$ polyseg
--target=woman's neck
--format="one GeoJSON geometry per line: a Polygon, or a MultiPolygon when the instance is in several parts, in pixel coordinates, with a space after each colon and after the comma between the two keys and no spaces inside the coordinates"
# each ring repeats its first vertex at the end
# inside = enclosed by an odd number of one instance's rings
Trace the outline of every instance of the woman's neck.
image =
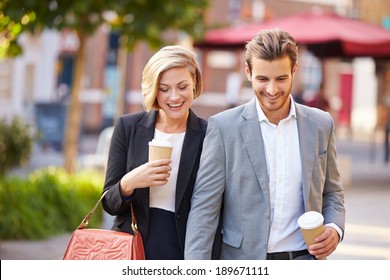
{"type": "Polygon", "coordinates": [[[185,117],[178,119],[169,118],[161,109],[158,113],[157,119],[155,127],[159,130],[166,133],[178,133],[185,132],[187,127],[188,113],[185,117]]]}

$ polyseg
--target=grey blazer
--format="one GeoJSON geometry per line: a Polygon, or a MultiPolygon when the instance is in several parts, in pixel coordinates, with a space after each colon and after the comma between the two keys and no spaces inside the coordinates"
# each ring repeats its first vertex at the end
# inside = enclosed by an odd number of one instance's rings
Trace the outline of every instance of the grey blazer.
{"type": "MultiPolygon", "coordinates": [[[[255,97],[250,102],[210,117],[192,200],[190,214],[188,219],[185,252],[185,259],[210,259],[212,244],[217,226],[220,209],[223,203],[223,215],[221,259],[265,259],[270,228],[270,219],[269,182],[266,159],[259,120],[256,109],[255,97]]],[[[298,104],[292,103],[296,108],[299,140],[302,162],[302,174],[304,201],[304,207],[306,211],[318,211],[324,215],[325,223],[334,223],[344,231],[345,219],[344,194],[336,161],[337,157],[335,143],[334,124],[330,115],[323,111],[298,104]]]]}

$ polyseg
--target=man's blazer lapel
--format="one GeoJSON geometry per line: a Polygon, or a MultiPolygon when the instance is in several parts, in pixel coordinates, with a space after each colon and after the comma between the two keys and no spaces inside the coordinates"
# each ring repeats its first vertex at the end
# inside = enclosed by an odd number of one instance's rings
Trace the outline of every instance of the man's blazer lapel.
{"type": "Polygon", "coordinates": [[[316,124],[310,120],[308,112],[304,110],[304,108],[295,103],[292,104],[296,104],[297,122],[299,139],[300,151],[302,166],[302,170],[303,176],[302,180],[303,186],[303,194],[305,206],[305,210],[307,204],[310,192],[310,187],[312,179],[313,170],[314,162],[316,155],[317,138],[316,133],[316,124]]]}
{"type": "Polygon", "coordinates": [[[253,98],[245,107],[242,114],[244,121],[241,123],[240,128],[241,135],[252,165],[259,183],[263,192],[266,197],[269,197],[269,180],[265,150],[264,144],[257,112],[256,109],[256,98],[253,98]]]}

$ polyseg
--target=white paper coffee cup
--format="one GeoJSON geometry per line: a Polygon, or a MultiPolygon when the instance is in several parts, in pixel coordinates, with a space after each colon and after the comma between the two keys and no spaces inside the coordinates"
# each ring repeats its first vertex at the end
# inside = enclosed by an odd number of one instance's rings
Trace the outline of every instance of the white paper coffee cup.
{"type": "Polygon", "coordinates": [[[171,142],[164,140],[153,139],[149,144],[149,161],[152,161],[160,159],[170,159],[171,157],[173,146],[171,142]]]}
{"type": "Polygon", "coordinates": [[[314,239],[321,234],[324,230],[324,224],[323,226],[324,219],[323,215],[321,213],[314,211],[309,211],[300,216],[298,220],[298,225],[299,225],[305,241],[307,247],[315,243],[314,239]]]}

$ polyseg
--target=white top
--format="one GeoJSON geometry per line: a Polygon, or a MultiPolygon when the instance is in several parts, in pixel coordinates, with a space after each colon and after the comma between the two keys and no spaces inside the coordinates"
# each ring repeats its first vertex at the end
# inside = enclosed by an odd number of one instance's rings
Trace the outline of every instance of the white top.
{"type": "Polygon", "coordinates": [[[278,125],[270,123],[257,101],[256,106],[259,118],[265,149],[269,179],[271,219],[271,227],[268,245],[268,253],[277,252],[302,250],[306,248],[303,237],[301,233],[297,222],[299,217],[304,213],[304,208],[302,184],[302,172],[300,152],[298,133],[296,115],[294,103],[292,102],[289,114],[286,118],[280,121],[278,125]]]}
{"type": "Polygon", "coordinates": [[[175,199],[177,178],[181,155],[185,134],[185,132],[179,133],[165,133],[156,129],[155,131],[154,139],[169,141],[173,144],[173,148],[171,158],[171,168],[170,175],[168,179],[168,183],[166,185],[153,187],[150,188],[150,207],[162,209],[173,212],[175,212],[175,199]]]}

